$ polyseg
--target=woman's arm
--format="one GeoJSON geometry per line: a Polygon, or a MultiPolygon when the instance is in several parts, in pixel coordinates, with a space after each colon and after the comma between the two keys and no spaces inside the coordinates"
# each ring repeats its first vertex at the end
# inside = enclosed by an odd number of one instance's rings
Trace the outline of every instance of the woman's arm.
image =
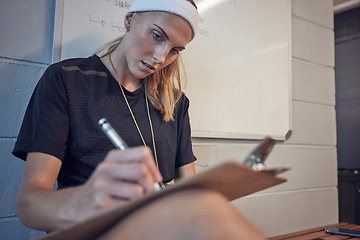
{"type": "Polygon", "coordinates": [[[61,161],[57,158],[47,154],[41,153],[28,153],[24,175],[23,182],[18,195],[17,206],[18,216],[25,225],[39,230],[50,231],[61,228],[73,223],[81,221],[111,208],[118,206],[132,199],[136,198],[153,191],[154,187],[153,183],[161,181],[161,176],[156,168],[150,149],[143,147],[139,147],[124,151],[114,150],[109,152],[103,162],[99,165],[86,183],[78,187],[74,187],[55,191],[54,188],[61,165],[61,161]]]}
{"type": "Polygon", "coordinates": [[[178,179],[186,177],[195,175],[195,165],[193,162],[176,169],[175,174],[175,180],[178,179]]]}
{"type": "Polygon", "coordinates": [[[17,212],[21,220],[26,226],[40,230],[49,231],[59,228],[66,224],[61,222],[58,218],[58,212],[59,206],[71,193],[75,189],[69,189],[61,191],[54,191],[56,181],[61,165],[61,161],[57,158],[47,154],[39,153],[28,153],[24,175],[22,184],[18,194],[17,203],[17,212]]]}

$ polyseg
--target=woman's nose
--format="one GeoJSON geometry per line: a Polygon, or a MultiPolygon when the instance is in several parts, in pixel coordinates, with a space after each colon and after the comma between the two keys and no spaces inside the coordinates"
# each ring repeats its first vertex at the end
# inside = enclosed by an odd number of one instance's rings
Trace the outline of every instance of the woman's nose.
{"type": "Polygon", "coordinates": [[[154,52],[153,55],[154,60],[156,64],[163,64],[165,61],[169,51],[166,47],[160,46],[162,47],[157,47],[154,52]]]}

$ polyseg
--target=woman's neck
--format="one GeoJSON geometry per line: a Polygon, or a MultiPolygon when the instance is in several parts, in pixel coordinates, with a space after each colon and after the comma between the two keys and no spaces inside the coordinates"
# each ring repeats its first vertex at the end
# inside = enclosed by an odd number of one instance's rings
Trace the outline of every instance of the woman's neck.
{"type": "Polygon", "coordinates": [[[101,60],[108,69],[114,78],[126,89],[131,92],[132,92],[138,89],[142,86],[142,81],[139,79],[134,78],[129,72],[129,70],[124,56],[125,56],[121,50],[121,43],[120,46],[115,49],[111,54],[106,55],[106,56],[101,58],[101,60]]]}

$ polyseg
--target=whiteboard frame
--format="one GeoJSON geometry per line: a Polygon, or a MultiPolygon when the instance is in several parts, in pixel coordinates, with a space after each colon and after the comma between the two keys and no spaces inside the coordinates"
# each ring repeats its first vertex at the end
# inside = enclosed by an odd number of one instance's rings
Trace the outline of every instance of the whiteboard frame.
{"type": "MultiPolygon", "coordinates": [[[[288,61],[289,65],[288,78],[288,98],[289,104],[289,123],[288,121],[289,130],[283,135],[271,135],[271,137],[277,140],[284,141],[290,138],[292,131],[292,56],[291,25],[292,16],[291,11],[291,1],[287,0],[288,4],[288,21],[287,19],[288,27],[288,42],[289,46],[288,51],[288,61]]],[[[64,4],[64,0],[56,0],[55,19],[53,47],[53,62],[57,62],[61,60],[61,53],[63,30],[64,4]]],[[[192,129],[191,133],[193,138],[207,138],[230,139],[250,139],[257,140],[265,138],[268,134],[250,134],[235,132],[209,131],[204,131],[200,130],[192,129]]]]}

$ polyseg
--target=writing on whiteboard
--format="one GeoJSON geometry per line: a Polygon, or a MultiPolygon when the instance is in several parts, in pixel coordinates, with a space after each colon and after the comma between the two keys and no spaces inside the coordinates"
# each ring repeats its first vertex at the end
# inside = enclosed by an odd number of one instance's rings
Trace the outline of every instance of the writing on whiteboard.
{"type": "Polygon", "coordinates": [[[124,1],[114,0],[115,5],[120,7],[129,9],[131,6],[132,5],[128,2],[124,1]]]}
{"type": "MultiPolygon", "coordinates": [[[[109,25],[111,28],[111,30],[116,30],[122,33],[125,33],[126,29],[125,28],[122,24],[117,21],[111,21],[111,24],[109,25]]],[[[96,19],[89,14],[89,21],[102,27],[106,27],[107,23],[105,20],[101,19],[96,19]]]]}

